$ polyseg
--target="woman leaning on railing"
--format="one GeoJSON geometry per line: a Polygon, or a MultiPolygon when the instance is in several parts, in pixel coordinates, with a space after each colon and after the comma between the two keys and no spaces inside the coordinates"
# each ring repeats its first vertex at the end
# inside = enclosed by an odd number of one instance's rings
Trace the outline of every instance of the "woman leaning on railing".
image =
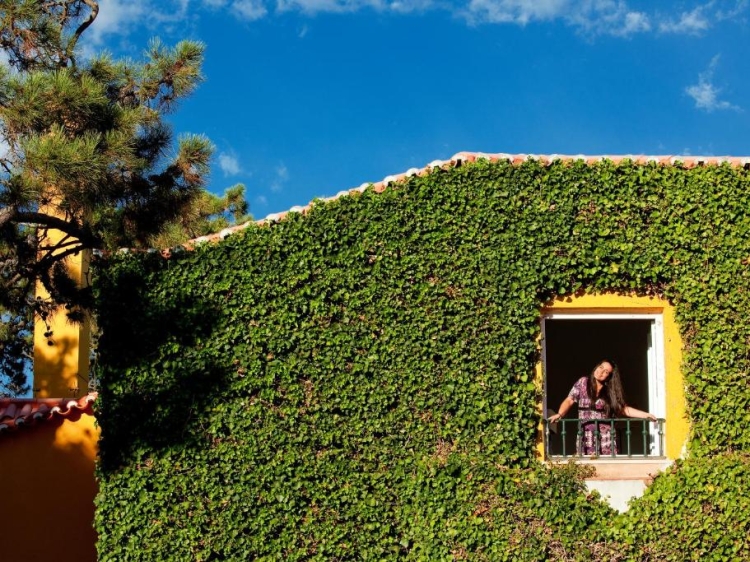
{"type": "Polygon", "coordinates": [[[577,404],[583,434],[578,441],[577,451],[578,455],[617,455],[617,445],[610,419],[615,415],[630,418],[646,419],[656,421],[656,416],[629,406],[625,403],[620,374],[616,364],[609,360],[602,360],[595,367],[589,376],[580,378],[574,385],[569,394],[562,402],[557,413],[549,417],[548,422],[555,423],[565,416],[572,407],[577,404]]]}

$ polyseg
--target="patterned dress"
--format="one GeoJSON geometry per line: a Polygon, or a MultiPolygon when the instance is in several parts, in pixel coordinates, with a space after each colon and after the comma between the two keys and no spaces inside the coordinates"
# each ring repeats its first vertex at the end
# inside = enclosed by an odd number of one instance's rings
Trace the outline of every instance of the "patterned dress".
{"type": "Polygon", "coordinates": [[[598,454],[602,456],[611,455],[613,445],[615,454],[617,454],[616,438],[613,442],[610,422],[598,423],[594,420],[608,420],[605,411],[605,402],[602,398],[597,399],[593,405],[588,395],[588,377],[582,377],[575,383],[568,396],[578,404],[578,417],[583,430],[583,436],[577,440],[577,454],[589,456],[597,454],[596,439],[597,428],[599,433],[599,441],[598,454]]]}

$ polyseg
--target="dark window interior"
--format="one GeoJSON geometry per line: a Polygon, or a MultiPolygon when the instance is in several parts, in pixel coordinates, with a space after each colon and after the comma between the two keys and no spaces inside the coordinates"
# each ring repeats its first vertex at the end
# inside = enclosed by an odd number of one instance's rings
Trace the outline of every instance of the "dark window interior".
{"type": "MultiPolygon", "coordinates": [[[[587,376],[602,359],[610,359],[618,364],[628,405],[648,412],[648,349],[652,320],[608,319],[563,319],[545,319],[545,357],[547,416],[551,410],[556,411],[576,381],[583,376],[587,376]]],[[[576,424],[568,423],[566,427],[566,453],[570,454],[575,451],[576,424]]],[[[643,454],[642,439],[631,438],[631,454],[643,454]]],[[[561,454],[562,446],[559,438],[550,441],[550,454],[561,454]]],[[[631,424],[631,432],[640,434],[642,425],[638,422],[631,424]]],[[[565,417],[578,418],[575,406],[565,417]]]]}

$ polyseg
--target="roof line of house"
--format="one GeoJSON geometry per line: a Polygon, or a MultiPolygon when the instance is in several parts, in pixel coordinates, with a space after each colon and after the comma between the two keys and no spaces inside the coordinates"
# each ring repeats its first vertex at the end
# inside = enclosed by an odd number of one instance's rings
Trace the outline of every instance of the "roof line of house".
{"type": "Polygon", "coordinates": [[[0,398],[0,434],[8,433],[13,430],[31,426],[56,419],[69,419],[74,420],[84,413],[93,414],[93,404],[99,393],[93,392],[79,398],[55,398],[37,399],[15,398],[0,398]]]}
{"type": "MultiPolygon", "coordinates": [[[[378,182],[367,182],[358,187],[342,191],[333,196],[316,199],[304,206],[295,206],[286,211],[270,214],[262,219],[250,221],[227,228],[217,233],[196,238],[188,241],[175,248],[161,249],[161,255],[166,258],[170,257],[173,251],[181,248],[189,250],[202,243],[219,241],[252,225],[268,225],[281,221],[290,213],[306,213],[316,204],[363,192],[370,188],[378,194],[391,185],[412,176],[421,176],[429,174],[435,169],[458,167],[464,163],[485,160],[492,162],[505,160],[516,166],[533,159],[547,166],[556,161],[570,162],[583,161],[590,165],[607,160],[615,164],[627,161],[643,165],[654,163],[667,166],[680,165],[686,168],[726,164],[736,167],[750,168],[750,157],[714,156],[633,155],[571,155],[553,154],[549,155],[467,152],[460,152],[447,160],[435,160],[421,168],[412,168],[403,173],[389,176],[378,182]]],[[[120,252],[129,252],[134,250],[123,248],[120,252]]]]}

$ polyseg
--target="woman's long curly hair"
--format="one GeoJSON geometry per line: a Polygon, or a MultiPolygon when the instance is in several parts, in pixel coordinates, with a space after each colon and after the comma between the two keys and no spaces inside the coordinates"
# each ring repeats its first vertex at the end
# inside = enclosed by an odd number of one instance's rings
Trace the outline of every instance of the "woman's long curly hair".
{"type": "Polygon", "coordinates": [[[603,399],[605,406],[605,416],[610,417],[617,415],[621,415],[626,405],[625,399],[618,366],[614,361],[607,359],[601,359],[592,370],[588,378],[587,390],[588,396],[591,401],[592,407],[599,398],[603,399]],[[605,362],[612,366],[612,371],[610,375],[603,385],[603,387],[598,395],[596,391],[596,381],[594,377],[595,371],[605,362]]]}

